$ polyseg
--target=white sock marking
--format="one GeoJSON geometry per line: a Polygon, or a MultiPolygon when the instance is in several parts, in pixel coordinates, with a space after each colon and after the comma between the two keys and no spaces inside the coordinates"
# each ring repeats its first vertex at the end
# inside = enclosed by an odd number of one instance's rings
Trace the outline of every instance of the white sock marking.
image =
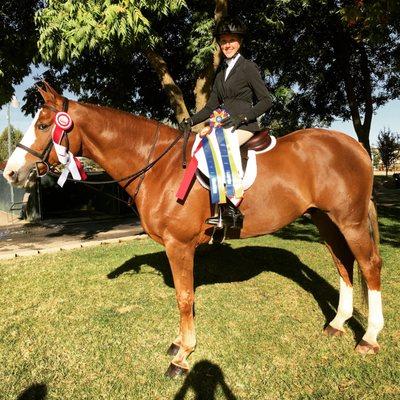
{"type": "Polygon", "coordinates": [[[330,325],[335,328],[342,331],[344,330],[344,325],[345,321],[351,317],[353,312],[353,287],[346,284],[342,277],[340,277],[340,289],[338,309],[337,314],[334,319],[330,323],[330,325]]]}
{"type": "Polygon", "coordinates": [[[368,300],[369,304],[368,321],[368,325],[367,330],[362,339],[366,341],[371,344],[377,344],[377,337],[379,333],[382,329],[384,324],[384,320],[383,316],[382,307],[381,291],[375,290],[368,290],[368,300]]]}

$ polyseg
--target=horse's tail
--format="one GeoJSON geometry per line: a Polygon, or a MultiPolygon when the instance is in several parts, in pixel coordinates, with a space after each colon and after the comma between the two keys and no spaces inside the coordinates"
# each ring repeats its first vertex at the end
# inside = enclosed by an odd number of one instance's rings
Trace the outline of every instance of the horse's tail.
{"type": "Polygon", "coordinates": [[[376,206],[374,201],[372,197],[369,202],[368,213],[368,219],[371,238],[373,242],[376,253],[379,257],[380,254],[379,249],[380,237],[378,224],[378,220],[376,206]]]}
{"type": "MultiPolygon", "coordinates": [[[[381,268],[381,263],[379,247],[380,239],[377,211],[375,203],[372,197],[369,202],[368,209],[368,218],[369,230],[373,248],[373,252],[372,257],[375,257],[379,259],[378,264],[381,268]]],[[[368,304],[368,288],[365,279],[360,272],[360,278],[362,290],[362,297],[365,304],[368,304]]]]}

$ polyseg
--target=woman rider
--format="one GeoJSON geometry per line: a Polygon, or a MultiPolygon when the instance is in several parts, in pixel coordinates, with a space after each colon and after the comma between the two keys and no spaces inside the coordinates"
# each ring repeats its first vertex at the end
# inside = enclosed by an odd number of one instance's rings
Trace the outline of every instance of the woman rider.
{"type": "MultiPolygon", "coordinates": [[[[232,128],[237,133],[240,145],[246,142],[260,129],[257,118],[268,110],[272,104],[272,98],[268,91],[255,63],[244,58],[239,52],[245,32],[245,26],[237,19],[227,17],[218,22],[214,35],[225,58],[221,68],[217,72],[209,99],[204,108],[189,118],[184,119],[179,125],[181,130],[189,130],[191,126],[198,124],[208,119],[214,110],[220,107],[226,110],[231,117],[224,125],[224,128],[232,128]],[[254,105],[252,99],[257,99],[254,105]]],[[[228,201],[222,212],[222,221],[225,226],[237,228],[241,228],[243,223],[243,216],[239,209],[228,201]]],[[[211,217],[206,222],[210,224],[218,224],[218,217],[211,217]]]]}

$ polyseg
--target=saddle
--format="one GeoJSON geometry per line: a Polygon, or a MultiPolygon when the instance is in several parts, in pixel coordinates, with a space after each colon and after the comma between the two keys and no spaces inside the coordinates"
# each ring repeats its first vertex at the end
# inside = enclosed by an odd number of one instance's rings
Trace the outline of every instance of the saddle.
{"type": "Polygon", "coordinates": [[[269,133],[269,130],[263,130],[265,131],[260,131],[255,133],[250,139],[241,146],[241,151],[245,151],[252,150],[256,152],[261,152],[266,149],[271,145],[272,139],[269,133]]]}
{"type": "Polygon", "coordinates": [[[242,164],[243,171],[246,171],[248,159],[248,151],[251,150],[255,151],[257,153],[267,149],[272,143],[272,139],[269,133],[269,130],[260,131],[255,133],[248,141],[241,145],[240,149],[242,164]]]}

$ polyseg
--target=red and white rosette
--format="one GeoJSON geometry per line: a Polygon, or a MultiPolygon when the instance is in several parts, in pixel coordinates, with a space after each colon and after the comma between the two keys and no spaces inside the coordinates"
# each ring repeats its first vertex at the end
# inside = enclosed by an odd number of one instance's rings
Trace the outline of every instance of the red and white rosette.
{"type": "Polygon", "coordinates": [[[85,180],[87,177],[82,164],[66,147],[61,144],[62,139],[66,133],[72,127],[73,123],[71,117],[65,112],[58,112],[55,117],[55,126],[52,135],[53,142],[59,162],[64,166],[63,170],[57,182],[62,188],[70,172],[73,179],[76,180],[85,180]]]}

